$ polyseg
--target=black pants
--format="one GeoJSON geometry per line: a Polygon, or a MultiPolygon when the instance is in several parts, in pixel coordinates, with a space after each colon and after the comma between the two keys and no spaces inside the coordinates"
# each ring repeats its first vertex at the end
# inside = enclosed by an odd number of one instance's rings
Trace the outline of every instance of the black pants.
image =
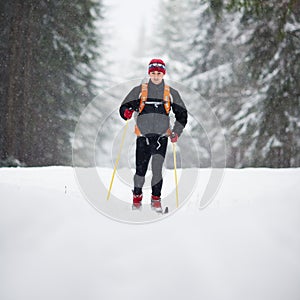
{"type": "Polygon", "coordinates": [[[165,157],[168,142],[168,138],[164,136],[164,137],[155,136],[146,138],[144,137],[138,137],[136,141],[136,172],[134,176],[134,194],[141,194],[143,185],[145,181],[145,176],[151,156],[152,158],[152,178],[151,183],[152,191],[152,195],[160,196],[163,182],[162,175],[162,169],[165,157]]]}

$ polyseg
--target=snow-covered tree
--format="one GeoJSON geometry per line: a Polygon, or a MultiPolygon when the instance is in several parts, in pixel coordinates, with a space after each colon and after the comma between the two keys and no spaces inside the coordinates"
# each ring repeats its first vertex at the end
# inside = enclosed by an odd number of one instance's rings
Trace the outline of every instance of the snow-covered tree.
{"type": "MultiPolygon", "coordinates": [[[[239,36],[238,26],[240,18],[240,14],[225,14],[222,10],[222,5],[217,1],[210,3],[207,1],[193,1],[191,14],[196,21],[196,27],[190,32],[193,42],[189,45],[188,54],[189,52],[191,70],[184,82],[199,93],[203,97],[203,101],[206,101],[208,112],[203,111],[205,107],[201,101],[195,101],[193,104],[193,112],[205,120],[205,113],[210,113],[214,114],[221,124],[217,127],[214,118],[206,119],[205,124],[206,134],[210,136],[210,144],[206,144],[206,150],[209,154],[212,149],[220,149],[216,152],[224,152],[224,146],[220,141],[220,126],[223,127],[222,134],[226,135],[229,142],[228,128],[232,125],[232,116],[238,111],[238,105],[234,105],[234,102],[239,96],[241,74],[242,70],[240,67],[240,49],[235,41],[239,36]]],[[[198,139],[201,144],[207,137],[198,133],[198,139]]],[[[227,148],[228,153],[230,153],[230,141],[227,148]]],[[[198,128],[196,127],[192,130],[198,132],[198,128]]]]}
{"type": "Polygon", "coordinates": [[[200,1],[198,9],[199,21],[197,29],[194,33],[194,47],[189,51],[190,57],[194,58],[194,68],[188,79],[189,84],[206,98],[223,126],[227,141],[227,160],[230,166],[257,166],[286,167],[299,165],[299,88],[299,35],[299,4],[294,1],[274,1],[263,3],[255,1],[200,1]],[[223,7],[239,9],[231,11],[222,10],[223,7]]]}
{"type": "Polygon", "coordinates": [[[300,77],[300,23],[299,2],[285,0],[277,1],[273,0],[256,5],[248,6],[242,6],[244,31],[251,29],[251,33],[247,41],[249,47],[245,57],[245,61],[251,80],[248,90],[253,91],[243,99],[244,103],[239,113],[234,117],[236,121],[235,127],[239,142],[245,148],[241,152],[240,165],[246,165],[276,167],[282,167],[299,166],[299,147],[300,133],[299,129],[300,111],[300,89],[298,84],[300,77]]]}
{"type": "Polygon", "coordinates": [[[157,15],[157,20],[156,29],[153,35],[151,44],[153,49],[155,49],[154,53],[159,57],[164,58],[167,64],[168,72],[168,76],[171,80],[180,81],[190,71],[188,52],[186,51],[188,46],[191,42],[190,30],[193,28],[193,19],[190,14],[191,11],[190,6],[190,1],[168,0],[162,0],[159,7],[159,12],[157,15]]]}
{"type": "Polygon", "coordinates": [[[92,99],[96,90],[94,75],[97,69],[96,60],[99,55],[98,51],[101,39],[96,30],[95,22],[102,19],[102,2],[92,0],[84,1],[80,0],[36,1],[17,1],[1,2],[1,20],[4,29],[1,33],[1,67],[1,85],[0,89],[2,102],[1,119],[1,137],[0,152],[2,161],[12,156],[29,165],[67,164],[71,162],[71,134],[74,130],[77,118],[85,104],[92,99]]]}

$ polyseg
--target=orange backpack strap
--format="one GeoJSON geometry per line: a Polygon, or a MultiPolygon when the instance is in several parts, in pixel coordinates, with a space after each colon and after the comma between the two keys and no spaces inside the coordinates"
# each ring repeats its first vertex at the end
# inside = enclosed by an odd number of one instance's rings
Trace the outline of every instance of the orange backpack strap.
{"type": "MultiPolygon", "coordinates": [[[[141,86],[140,100],[139,107],[139,113],[141,113],[145,106],[146,100],[147,102],[148,92],[148,85],[147,83],[143,83],[141,86]]],[[[136,123],[135,128],[135,133],[137,136],[141,136],[141,132],[136,123]]]]}
{"type": "Polygon", "coordinates": [[[136,123],[135,125],[135,130],[134,131],[137,136],[141,136],[141,132],[136,123]]]}
{"type": "Polygon", "coordinates": [[[164,107],[167,114],[169,114],[171,107],[171,102],[170,87],[167,85],[165,85],[164,88],[164,96],[163,94],[164,107]]]}
{"type": "Polygon", "coordinates": [[[147,83],[143,83],[141,87],[141,93],[139,109],[139,113],[141,113],[145,106],[145,103],[147,99],[148,95],[148,85],[147,83]]]}

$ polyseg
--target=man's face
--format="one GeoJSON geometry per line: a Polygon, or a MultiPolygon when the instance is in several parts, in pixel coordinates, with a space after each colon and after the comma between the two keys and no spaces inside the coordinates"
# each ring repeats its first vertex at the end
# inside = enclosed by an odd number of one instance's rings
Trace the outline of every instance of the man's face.
{"type": "Polygon", "coordinates": [[[162,82],[164,75],[164,73],[156,71],[153,71],[152,73],[151,71],[149,75],[152,82],[152,83],[156,84],[160,84],[162,82]]]}

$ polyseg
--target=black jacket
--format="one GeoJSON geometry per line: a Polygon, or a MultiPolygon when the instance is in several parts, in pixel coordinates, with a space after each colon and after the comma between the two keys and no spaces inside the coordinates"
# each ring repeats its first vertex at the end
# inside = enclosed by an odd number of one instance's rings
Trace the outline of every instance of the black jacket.
{"type": "MultiPolygon", "coordinates": [[[[144,136],[161,135],[166,133],[170,126],[170,119],[165,110],[163,103],[164,85],[165,85],[164,81],[158,85],[155,84],[149,79],[148,88],[148,93],[147,102],[142,112],[138,114],[136,122],[139,129],[144,136]]],[[[171,108],[176,118],[172,131],[176,133],[180,136],[187,122],[187,111],[178,91],[170,87],[171,100],[171,108]]],[[[138,112],[139,110],[141,90],[141,85],[140,85],[133,88],[125,98],[120,107],[119,111],[122,118],[125,119],[124,115],[125,109],[132,109],[138,112]]]]}

